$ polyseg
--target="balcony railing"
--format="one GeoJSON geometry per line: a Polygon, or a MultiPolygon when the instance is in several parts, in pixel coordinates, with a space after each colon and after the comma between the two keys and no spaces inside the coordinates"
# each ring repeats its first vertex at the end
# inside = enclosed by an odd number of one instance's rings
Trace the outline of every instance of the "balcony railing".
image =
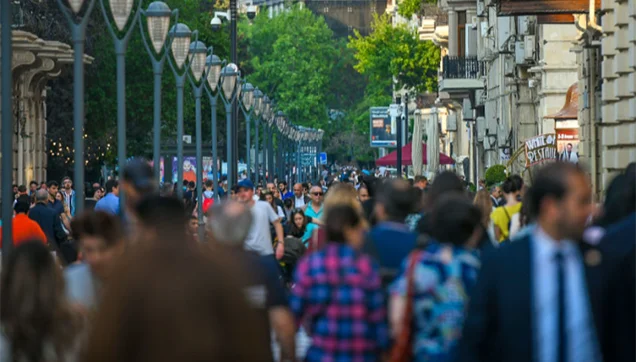
{"type": "Polygon", "coordinates": [[[483,76],[485,76],[485,70],[484,63],[475,56],[445,56],[443,59],[443,70],[442,75],[444,79],[478,79],[483,76]]]}

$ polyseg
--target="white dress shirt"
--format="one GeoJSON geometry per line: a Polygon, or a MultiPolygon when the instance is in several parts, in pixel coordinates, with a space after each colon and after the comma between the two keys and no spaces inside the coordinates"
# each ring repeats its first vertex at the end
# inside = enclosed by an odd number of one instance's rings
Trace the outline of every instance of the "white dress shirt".
{"type": "Polygon", "coordinates": [[[584,267],[579,250],[573,242],[566,240],[557,243],[538,226],[532,237],[533,246],[534,298],[534,319],[535,343],[537,354],[537,362],[556,362],[557,356],[558,326],[558,296],[556,252],[560,250],[564,258],[566,318],[566,334],[568,338],[568,347],[567,354],[569,362],[592,362],[601,361],[597,354],[598,343],[596,339],[587,290],[584,267]]]}
{"type": "Polygon", "coordinates": [[[295,207],[296,208],[301,208],[305,206],[304,195],[300,195],[302,196],[299,198],[294,195],[295,207]]]}

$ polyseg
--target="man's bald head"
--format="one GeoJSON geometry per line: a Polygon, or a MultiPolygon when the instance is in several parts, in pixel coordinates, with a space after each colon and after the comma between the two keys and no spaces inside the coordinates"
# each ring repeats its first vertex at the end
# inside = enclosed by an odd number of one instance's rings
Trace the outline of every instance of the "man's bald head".
{"type": "Polygon", "coordinates": [[[47,190],[41,189],[36,191],[35,196],[36,203],[44,203],[48,202],[49,196],[49,194],[47,190]]]}
{"type": "Polygon", "coordinates": [[[296,197],[301,197],[303,193],[303,187],[301,183],[295,183],[293,187],[293,192],[296,197]]]}
{"type": "Polygon", "coordinates": [[[240,203],[231,201],[213,205],[210,210],[210,216],[207,224],[210,231],[215,242],[221,243],[231,247],[243,247],[244,242],[248,235],[253,219],[250,210],[240,203]]]}

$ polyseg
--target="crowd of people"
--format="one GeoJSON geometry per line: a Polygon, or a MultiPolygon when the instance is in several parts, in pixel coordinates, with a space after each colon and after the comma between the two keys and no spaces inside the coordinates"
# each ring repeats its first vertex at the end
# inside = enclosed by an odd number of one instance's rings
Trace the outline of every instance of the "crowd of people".
{"type": "Polygon", "coordinates": [[[76,197],[70,179],[38,185],[17,186],[13,227],[13,250],[4,258],[0,283],[0,361],[32,362],[65,361],[380,361],[538,361],[543,362],[634,361],[636,332],[636,163],[615,178],[600,203],[594,202],[587,174],[575,163],[549,163],[534,172],[530,186],[518,175],[511,175],[500,185],[482,185],[472,193],[454,172],[439,172],[431,181],[420,175],[409,181],[346,168],[334,175],[323,173],[315,183],[264,182],[256,185],[246,177],[227,190],[206,181],[202,199],[197,200],[196,184],[187,183],[181,193],[172,185],[157,185],[148,162],[132,159],[119,179],[95,185],[86,197],[76,197]],[[204,225],[198,225],[197,202],[202,203],[204,225]],[[307,349],[298,348],[299,333],[309,340],[307,349]],[[77,214],[74,207],[84,198],[86,211],[77,214]]]}

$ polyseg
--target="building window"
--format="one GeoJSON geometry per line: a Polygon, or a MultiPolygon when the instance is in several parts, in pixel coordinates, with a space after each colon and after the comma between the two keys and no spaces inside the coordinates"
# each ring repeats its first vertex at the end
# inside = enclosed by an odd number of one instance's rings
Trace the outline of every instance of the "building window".
{"type": "Polygon", "coordinates": [[[348,13],[352,13],[353,9],[352,11],[352,7],[348,7],[347,10],[348,13]]]}
{"type": "Polygon", "coordinates": [[[326,6],[323,10],[323,13],[328,13],[329,12],[329,8],[327,7],[326,6]]]}
{"type": "Polygon", "coordinates": [[[457,11],[458,19],[458,56],[464,56],[465,54],[466,31],[466,11],[457,11]]]}

